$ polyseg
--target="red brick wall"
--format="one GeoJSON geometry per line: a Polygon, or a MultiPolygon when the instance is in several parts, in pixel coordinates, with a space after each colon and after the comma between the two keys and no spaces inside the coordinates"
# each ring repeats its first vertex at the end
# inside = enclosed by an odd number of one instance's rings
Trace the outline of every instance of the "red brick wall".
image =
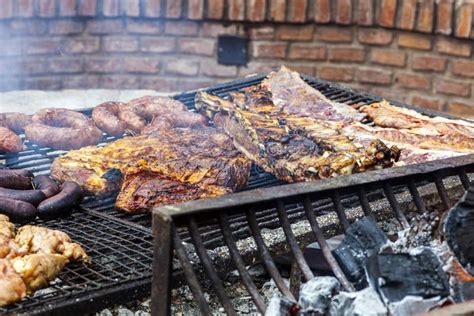
{"type": "Polygon", "coordinates": [[[387,97],[431,108],[463,115],[474,115],[473,8],[473,1],[435,0],[232,0],[100,0],[0,0],[0,90],[31,89],[105,88],[139,88],[173,91],[193,89],[259,72],[264,72],[281,64],[285,64],[303,73],[338,82],[387,97]],[[216,64],[216,39],[218,34],[234,34],[249,37],[250,61],[246,67],[229,67],[216,64]]]}

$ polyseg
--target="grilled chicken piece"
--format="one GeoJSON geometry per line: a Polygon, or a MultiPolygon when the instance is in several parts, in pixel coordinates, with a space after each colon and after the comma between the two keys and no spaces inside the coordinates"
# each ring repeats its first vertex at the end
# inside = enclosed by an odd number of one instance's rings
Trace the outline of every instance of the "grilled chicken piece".
{"type": "Polygon", "coordinates": [[[231,97],[239,99],[238,105],[215,96],[200,92],[196,97],[196,106],[209,116],[233,138],[235,146],[267,171],[273,173],[277,178],[291,182],[320,179],[338,175],[344,175],[371,169],[391,166],[398,158],[399,152],[396,147],[390,149],[380,141],[374,140],[368,148],[362,149],[355,146],[348,137],[338,133],[336,123],[313,119],[308,117],[304,118],[281,112],[281,108],[274,105],[271,98],[266,91],[248,90],[244,98],[235,94],[231,97]]]}
{"type": "Polygon", "coordinates": [[[20,300],[26,296],[27,289],[25,284],[21,277],[14,269],[10,260],[4,259],[0,259],[0,306],[3,306],[11,304],[20,300]]]}
{"type": "Polygon", "coordinates": [[[60,254],[70,261],[80,261],[89,262],[90,259],[82,247],[78,243],[73,243],[68,235],[62,231],[49,229],[44,227],[25,225],[19,229],[15,238],[15,242],[20,246],[21,251],[32,254],[38,253],[55,254],[60,254]]]}
{"type": "Polygon", "coordinates": [[[13,238],[15,234],[15,227],[13,223],[11,223],[7,215],[0,214],[0,234],[9,238],[13,238]]]}
{"type": "Polygon", "coordinates": [[[48,285],[50,281],[54,280],[59,273],[69,261],[65,256],[57,254],[45,253],[37,253],[35,254],[30,254],[25,256],[13,258],[11,262],[13,269],[16,273],[23,280],[27,293],[31,294],[36,290],[48,285]]]}

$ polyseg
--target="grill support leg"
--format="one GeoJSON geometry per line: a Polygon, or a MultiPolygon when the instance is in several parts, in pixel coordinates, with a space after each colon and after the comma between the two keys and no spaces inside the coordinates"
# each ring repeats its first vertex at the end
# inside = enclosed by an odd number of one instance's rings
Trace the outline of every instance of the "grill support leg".
{"type": "Polygon", "coordinates": [[[301,271],[298,266],[298,264],[295,259],[294,261],[293,259],[291,266],[290,275],[290,290],[293,294],[295,298],[297,302],[299,298],[299,291],[301,283],[301,271]]]}
{"type": "Polygon", "coordinates": [[[151,310],[153,315],[171,315],[171,284],[172,262],[172,253],[173,249],[172,242],[172,222],[171,218],[162,215],[155,212],[153,215],[154,256],[153,261],[153,278],[152,285],[151,310]]]}

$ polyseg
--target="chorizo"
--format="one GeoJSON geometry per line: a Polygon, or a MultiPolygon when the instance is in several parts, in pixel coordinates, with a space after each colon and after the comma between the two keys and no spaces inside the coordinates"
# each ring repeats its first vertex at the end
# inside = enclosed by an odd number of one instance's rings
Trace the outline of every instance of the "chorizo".
{"type": "Polygon", "coordinates": [[[119,102],[105,102],[95,107],[92,112],[92,118],[95,124],[102,130],[113,136],[119,136],[123,135],[127,128],[127,123],[119,118],[119,114],[123,103],[119,102]]]}
{"type": "Polygon", "coordinates": [[[3,126],[8,128],[14,132],[14,133],[19,134],[24,133],[24,128],[32,122],[32,118],[31,115],[29,115],[22,113],[13,112],[9,113],[4,113],[0,114],[0,126],[3,126]]]}
{"type": "Polygon", "coordinates": [[[0,151],[6,153],[15,153],[19,152],[23,150],[23,144],[20,137],[7,127],[0,126],[0,151]]]}
{"type": "Polygon", "coordinates": [[[22,190],[31,189],[31,175],[30,177],[31,172],[23,170],[14,170],[0,169],[0,187],[13,189],[17,189],[22,190]]]}

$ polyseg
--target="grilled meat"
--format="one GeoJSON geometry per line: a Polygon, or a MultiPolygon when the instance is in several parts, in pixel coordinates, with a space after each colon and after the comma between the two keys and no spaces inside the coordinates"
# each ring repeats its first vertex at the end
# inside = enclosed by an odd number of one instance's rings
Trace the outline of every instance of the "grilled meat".
{"type": "Polygon", "coordinates": [[[14,269],[10,261],[6,259],[0,259],[0,306],[8,305],[20,300],[26,296],[27,289],[25,284],[21,277],[14,269]]]}
{"type": "Polygon", "coordinates": [[[206,196],[216,196],[243,188],[247,183],[251,162],[235,149],[229,137],[215,128],[206,127],[196,128],[169,128],[156,124],[146,128],[146,134],[117,140],[101,148],[93,147],[86,147],[76,151],[71,151],[54,161],[51,170],[53,177],[62,181],[69,180],[78,182],[86,193],[100,195],[116,191],[122,187],[116,206],[129,212],[141,211],[153,206],[190,200],[206,196]],[[123,185],[121,177],[108,177],[107,172],[112,169],[119,171],[125,178],[123,185]],[[166,197],[150,189],[162,188],[174,193],[166,197]],[[159,178],[163,179],[163,183],[159,185],[159,178]],[[190,190],[185,194],[183,190],[190,190]],[[157,179],[151,180],[154,175],[157,179]]]}

